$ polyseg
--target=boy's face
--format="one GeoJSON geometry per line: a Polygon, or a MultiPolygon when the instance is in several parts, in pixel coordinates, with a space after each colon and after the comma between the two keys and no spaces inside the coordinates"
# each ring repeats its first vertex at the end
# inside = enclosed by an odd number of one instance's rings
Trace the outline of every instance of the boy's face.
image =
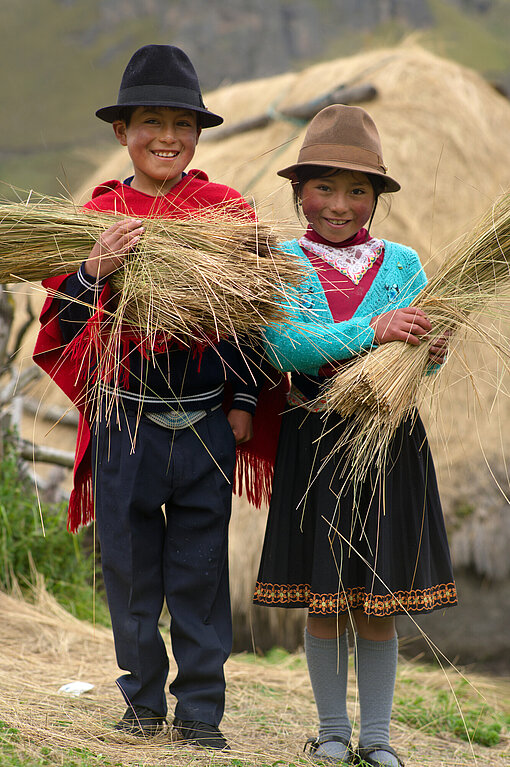
{"type": "Polygon", "coordinates": [[[120,143],[127,148],[134,167],[134,177],[131,185],[137,190],[153,196],[165,194],[181,180],[183,172],[193,158],[200,132],[196,112],[186,109],[163,107],[148,107],[140,106],[134,111],[128,126],[122,121],[113,122],[114,132],[120,143]]]}

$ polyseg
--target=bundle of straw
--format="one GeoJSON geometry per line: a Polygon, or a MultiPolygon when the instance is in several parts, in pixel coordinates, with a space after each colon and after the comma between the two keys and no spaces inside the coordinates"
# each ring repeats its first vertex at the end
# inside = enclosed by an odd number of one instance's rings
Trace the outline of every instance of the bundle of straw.
{"type": "MultiPolygon", "coordinates": [[[[118,296],[116,316],[148,336],[161,331],[186,341],[242,334],[247,337],[254,335],[258,326],[284,319],[279,299],[285,285],[297,285],[302,278],[301,269],[288,257],[275,249],[276,237],[272,225],[254,222],[226,212],[212,210],[196,218],[177,219],[151,218],[144,220],[145,232],[135,251],[131,253],[110,281],[118,296]]],[[[0,204],[0,282],[38,281],[48,276],[75,272],[103,233],[117,218],[113,214],[86,212],[63,200],[31,196],[28,202],[0,204]]]]}
{"type": "MultiPolygon", "coordinates": [[[[327,408],[349,418],[350,423],[338,447],[348,447],[351,461],[350,479],[362,482],[372,464],[379,471],[384,469],[392,437],[403,420],[413,412],[423,388],[424,376],[430,367],[429,352],[432,339],[464,329],[473,330],[483,342],[492,347],[507,365],[509,354],[508,344],[496,338],[491,328],[480,322],[481,314],[490,310],[490,301],[509,287],[510,281],[510,193],[499,198],[472,231],[452,247],[445,261],[413,304],[425,311],[432,324],[431,338],[417,346],[401,342],[387,343],[348,364],[334,377],[326,392],[327,408]]],[[[503,313],[501,301],[496,309],[499,317],[503,313]]]]}

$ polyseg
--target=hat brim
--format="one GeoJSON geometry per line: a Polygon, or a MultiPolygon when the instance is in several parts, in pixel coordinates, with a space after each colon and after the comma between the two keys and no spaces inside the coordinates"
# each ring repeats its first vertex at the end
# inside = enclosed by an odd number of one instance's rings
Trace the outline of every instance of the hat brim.
{"type": "Polygon", "coordinates": [[[177,101],[167,101],[159,103],[150,100],[148,101],[139,101],[114,105],[98,109],[95,113],[98,118],[108,123],[112,123],[121,118],[121,110],[126,107],[151,106],[188,109],[197,113],[200,127],[204,128],[217,126],[223,124],[223,118],[207,109],[189,105],[189,104],[177,101]]]}
{"type": "Polygon", "coordinates": [[[361,172],[370,175],[378,176],[385,183],[384,192],[396,192],[400,190],[401,186],[396,180],[372,167],[363,164],[351,162],[342,162],[313,160],[315,161],[305,161],[296,163],[281,170],[277,171],[277,175],[289,179],[294,182],[298,180],[296,170],[301,167],[312,166],[328,167],[361,172]]]}

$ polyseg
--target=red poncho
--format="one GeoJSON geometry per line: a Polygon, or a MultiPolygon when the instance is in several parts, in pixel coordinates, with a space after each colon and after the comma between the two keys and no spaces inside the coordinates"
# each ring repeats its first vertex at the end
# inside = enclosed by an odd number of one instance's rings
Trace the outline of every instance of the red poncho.
{"type": "MultiPolygon", "coordinates": [[[[49,291],[40,316],[41,327],[34,350],[34,361],[46,372],[77,407],[80,415],[77,437],[73,483],[68,512],[68,529],[72,532],[91,522],[94,516],[91,464],[91,435],[86,393],[90,384],[88,359],[83,354],[83,339],[79,336],[65,347],[58,319],[60,307],[58,292],[66,278],[65,275],[45,279],[42,284],[49,291]]],[[[173,217],[187,216],[208,207],[228,208],[232,212],[233,206],[244,215],[254,216],[253,211],[236,191],[223,185],[211,183],[203,171],[190,171],[167,195],[156,198],[141,193],[118,181],[107,182],[96,188],[86,208],[142,217],[156,216],[173,217]]],[[[254,436],[251,441],[238,447],[234,492],[240,494],[244,491],[248,500],[257,507],[270,499],[274,463],[281,419],[288,387],[287,378],[279,376],[275,370],[275,381],[265,383],[260,395],[254,420],[254,436]]],[[[100,304],[109,298],[108,284],[100,297],[100,304]]],[[[225,405],[228,410],[228,394],[225,405]]],[[[97,315],[90,322],[97,321],[97,315]]]]}

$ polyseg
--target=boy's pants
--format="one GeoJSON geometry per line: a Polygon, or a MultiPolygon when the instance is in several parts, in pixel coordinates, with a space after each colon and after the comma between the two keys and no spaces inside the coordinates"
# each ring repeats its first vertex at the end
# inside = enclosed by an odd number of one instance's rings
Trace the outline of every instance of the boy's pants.
{"type": "Polygon", "coordinates": [[[97,527],[100,541],[102,567],[112,621],[118,666],[128,672],[117,681],[128,704],[144,706],[163,716],[167,713],[165,686],[169,667],[167,653],[157,626],[165,597],[170,612],[172,649],[177,666],[177,674],[169,689],[177,699],[175,714],[181,720],[196,720],[218,725],[223,715],[225,692],[223,666],[231,651],[232,635],[228,574],[228,526],[231,508],[231,485],[235,460],[235,439],[222,408],[211,412],[192,427],[176,430],[165,429],[142,417],[120,414],[120,425],[100,423],[92,438],[92,458],[97,527]],[[160,508],[165,503],[165,516],[160,508]]]}

